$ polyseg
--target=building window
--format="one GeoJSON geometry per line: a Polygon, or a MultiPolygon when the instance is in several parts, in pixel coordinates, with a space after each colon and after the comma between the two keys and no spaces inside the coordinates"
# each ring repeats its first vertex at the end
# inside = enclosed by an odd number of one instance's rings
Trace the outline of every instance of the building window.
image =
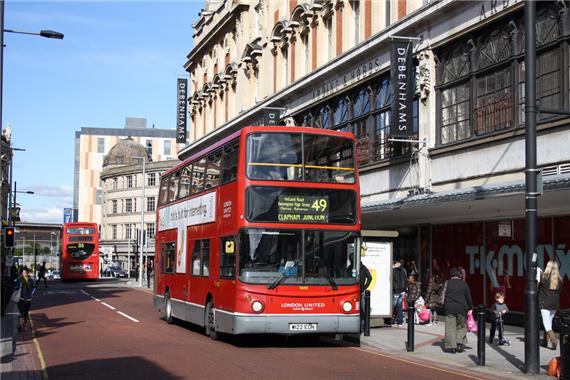
{"type": "Polygon", "coordinates": [[[192,275],[197,276],[209,276],[210,258],[210,241],[206,239],[202,240],[198,240],[194,241],[194,248],[192,254],[192,275]]]}
{"type": "Polygon", "coordinates": [[[360,1],[352,1],[351,6],[352,4],[353,16],[353,24],[354,40],[354,44],[357,45],[360,41],[360,1]]]}
{"type": "Polygon", "coordinates": [[[117,190],[118,188],[118,180],[119,179],[115,178],[113,180],[113,190],[117,190]]]}
{"type": "Polygon", "coordinates": [[[127,176],[126,179],[127,184],[127,188],[132,188],[133,186],[133,177],[131,176],[127,176]]]}
{"type": "Polygon", "coordinates": [[[105,151],[105,139],[103,138],[97,138],[97,153],[104,153],[105,151]]]}
{"type": "Polygon", "coordinates": [[[151,239],[155,237],[155,223],[148,223],[146,226],[147,231],[147,235],[149,239],[151,239]]]}
{"type": "Polygon", "coordinates": [[[153,153],[152,146],[152,140],[148,140],[147,138],[146,143],[146,148],[149,155],[152,156],[152,151],[153,153]]]}
{"type": "Polygon", "coordinates": [[[112,200],[112,214],[116,214],[117,212],[117,200],[112,200]]]}
{"type": "Polygon", "coordinates": [[[148,178],[147,176],[148,181],[147,185],[150,186],[156,186],[156,173],[148,173],[148,178]]]}
{"type": "Polygon", "coordinates": [[[171,155],[171,141],[169,140],[165,140],[164,143],[164,155],[168,156],[171,155]]]}
{"type": "Polygon", "coordinates": [[[117,240],[117,226],[115,225],[111,225],[112,236],[112,240],[117,240]]]}
{"type": "MultiPolygon", "coordinates": [[[[304,114],[294,115],[297,122],[305,126],[312,126],[326,128],[331,125],[333,129],[353,132],[357,139],[357,151],[359,165],[365,165],[374,163],[384,159],[400,156],[411,153],[409,144],[390,142],[390,121],[392,101],[392,93],[389,78],[379,78],[365,83],[353,92],[350,96],[343,94],[330,102],[322,104],[304,114]]],[[[419,123],[419,99],[413,98],[413,132],[417,135],[419,123]]]]}
{"type": "Polygon", "coordinates": [[[304,52],[304,74],[309,73],[310,69],[310,60],[309,37],[309,33],[307,32],[302,35],[303,46],[304,52]]]}
{"type": "Polygon", "coordinates": [[[162,271],[165,273],[173,273],[175,269],[176,246],[174,242],[170,242],[166,243],[161,243],[161,261],[162,271]]]}
{"type": "Polygon", "coordinates": [[[331,15],[325,20],[325,24],[327,36],[327,52],[328,60],[330,60],[335,57],[334,56],[334,43],[333,24],[332,15],[331,15]]]}
{"type": "Polygon", "coordinates": [[[227,278],[234,278],[236,270],[236,241],[235,237],[223,237],[220,241],[220,247],[221,251],[220,260],[220,277],[227,278]]]}
{"type": "Polygon", "coordinates": [[[155,197],[148,197],[147,200],[147,211],[155,211],[156,209],[156,202],[155,197]]]}
{"type": "Polygon", "coordinates": [[[125,212],[132,212],[133,210],[132,199],[126,199],[125,202],[125,212]]]}
{"type": "Polygon", "coordinates": [[[132,225],[130,224],[125,224],[125,239],[129,240],[132,239],[132,225]]]}
{"type": "MultiPolygon", "coordinates": [[[[496,24],[476,32],[479,38],[458,41],[452,46],[442,48],[438,53],[441,63],[436,88],[440,105],[438,109],[439,122],[438,143],[443,145],[513,128],[524,123],[525,82],[525,69],[522,55],[524,48],[524,27],[513,31],[503,19],[496,24]]],[[[567,70],[561,70],[562,53],[566,49],[561,44],[561,24],[559,11],[549,4],[543,3],[542,9],[537,9],[537,74],[536,79],[538,108],[562,108],[567,102],[562,93],[563,83],[569,79],[564,77],[570,74],[567,70]]],[[[541,120],[557,116],[540,112],[537,117],[541,120]]],[[[513,25],[523,25],[522,14],[519,14],[513,25]]]]}

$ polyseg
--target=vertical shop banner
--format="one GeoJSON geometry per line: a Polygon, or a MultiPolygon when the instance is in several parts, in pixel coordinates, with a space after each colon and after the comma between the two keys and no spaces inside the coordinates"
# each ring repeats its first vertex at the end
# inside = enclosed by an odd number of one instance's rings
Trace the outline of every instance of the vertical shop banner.
{"type": "Polygon", "coordinates": [[[176,143],[186,143],[187,133],[187,79],[177,79],[177,132],[176,143]]]}
{"type": "Polygon", "coordinates": [[[63,213],[63,223],[71,223],[72,221],[72,209],[70,208],[64,208],[63,213]]]}
{"type": "Polygon", "coordinates": [[[413,92],[412,83],[413,75],[412,42],[410,41],[392,40],[390,60],[391,67],[392,103],[391,126],[391,133],[392,137],[401,137],[408,138],[413,135],[413,92]]]}

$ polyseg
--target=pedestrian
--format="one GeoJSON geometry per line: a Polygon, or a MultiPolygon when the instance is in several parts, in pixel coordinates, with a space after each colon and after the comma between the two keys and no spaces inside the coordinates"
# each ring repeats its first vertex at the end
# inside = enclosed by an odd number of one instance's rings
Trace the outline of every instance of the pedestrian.
{"type": "Polygon", "coordinates": [[[360,291],[360,306],[361,326],[361,330],[364,330],[364,321],[366,317],[365,312],[365,299],[364,295],[366,291],[372,282],[372,276],[368,268],[363,264],[365,263],[360,262],[360,271],[359,275],[360,291]]]}
{"type": "Polygon", "coordinates": [[[437,314],[441,309],[444,305],[440,302],[443,297],[441,295],[443,285],[438,274],[429,276],[428,280],[428,284],[426,294],[426,303],[427,307],[431,310],[431,323],[437,323],[437,314]]]}
{"type": "Polygon", "coordinates": [[[38,271],[38,278],[37,283],[39,284],[41,279],[45,280],[44,281],[44,287],[47,288],[48,288],[46,276],[46,264],[44,260],[38,271]]]}
{"type": "Polygon", "coordinates": [[[552,328],[552,321],[559,307],[560,296],[560,292],[562,284],[562,280],[559,273],[559,267],[557,262],[552,260],[548,262],[540,280],[538,297],[542,320],[545,332],[542,345],[548,347],[547,339],[551,346],[552,351],[557,349],[557,340],[552,328]]]}
{"type": "Polygon", "coordinates": [[[19,322],[18,331],[27,330],[27,326],[29,321],[29,311],[31,306],[32,296],[35,290],[34,283],[29,274],[29,271],[27,267],[22,268],[20,276],[15,280],[14,288],[16,291],[20,290],[20,299],[18,303],[19,315],[19,322]]]}
{"type": "Polygon", "coordinates": [[[151,288],[150,287],[150,282],[152,270],[152,265],[151,260],[147,258],[146,272],[147,282],[147,287],[151,288]]]}
{"type": "Polygon", "coordinates": [[[444,346],[448,353],[464,352],[464,347],[467,342],[466,332],[466,319],[468,311],[473,309],[473,304],[469,288],[466,282],[461,279],[461,268],[453,267],[450,271],[451,278],[448,280],[445,289],[445,311],[446,315],[445,322],[445,335],[444,346]]]}
{"type": "Polygon", "coordinates": [[[509,310],[505,302],[505,294],[501,292],[497,292],[495,295],[496,302],[491,306],[492,317],[491,324],[489,342],[490,344],[494,343],[495,332],[498,328],[498,344],[503,346],[506,342],[503,335],[504,330],[503,327],[503,317],[509,310]]]}
{"type": "Polygon", "coordinates": [[[392,273],[393,305],[394,312],[392,324],[394,324],[400,327],[403,325],[403,311],[402,306],[404,297],[406,293],[406,273],[402,266],[401,261],[395,260],[393,264],[392,273]]]}
{"type": "Polygon", "coordinates": [[[407,281],[407,286],[408,290],[407,295],[407,303],[410,307],[411,306],[415,305],[416,300],[421,296],[421,283],[416,281],[415,276],[411,274],[408,274],[407,281]]]}

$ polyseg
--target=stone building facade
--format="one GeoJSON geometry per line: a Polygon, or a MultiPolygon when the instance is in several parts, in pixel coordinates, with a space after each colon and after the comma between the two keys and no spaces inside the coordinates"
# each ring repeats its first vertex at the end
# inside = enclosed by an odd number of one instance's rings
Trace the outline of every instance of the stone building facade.
{"type": "Polygon", "coordinates": [[[148,240],[144,249],[145,256],[154,257],[154,246],[156,227],[156,211],[161,173],[175,165],[179,160],[151,161],[151,155],[146,148],[132,139],[128,138],[119,141],[116,145],[111,148],[104,161],[100,178],[102,185],[102,214],[100,244],[103,261],[102,270],[111,265],[119,265],[125,270],[133,270],[138,262],[136,258],[140,251],[136,233],[141,229],[141,210],[144,217],[144,227],[148,240]],[[143,177],[141,160],[134,157],[145,157],[145,179],[143,177]],[[143,181],[145,189],[144,200],[142,196],[143,181]]]}
{"type": "MultiPolygon", "coordinates": [[[[476,302],[491,305],[496,289],[506,290],[513,310],[523,310],[524,266],[524,181],[525,159],[524,100],[524,1],[370,1],[328,0],[296,1],[219,1],[207,1],[194,26],[194,47],[188,55],[185,67],[190,76],[191,144],[179,153],[183,159],[195,144],[217,139],[248,124],[258,123],[264,107],[279,107],[282,124],[351,131],[356,136],[360,178],[363,229],[393,232],[394,257],[416,262],[423,282],[436,273],[445,277],[451,265],[465,268],[476,302]],[[396,142],[390,126],[392,95],[390,80],[390,45],[394,37],[412,37],[415,68],[415,91],[413,109],[413,142],[396,142]]],[[[570,265],[567,261],[570,234],[570,118],[540,112],[537,127],[538,165],[542,170],[544,190],[539,199],[539,264],[555,258],[560,262],[565,286],[569,286],[570,265]]],[[[570,109],[570,13],[566,1],[537,2],[537,106],[544,108],[570,109]]],[[[568,291],[561,304],[570,307],[568,291]]]]}

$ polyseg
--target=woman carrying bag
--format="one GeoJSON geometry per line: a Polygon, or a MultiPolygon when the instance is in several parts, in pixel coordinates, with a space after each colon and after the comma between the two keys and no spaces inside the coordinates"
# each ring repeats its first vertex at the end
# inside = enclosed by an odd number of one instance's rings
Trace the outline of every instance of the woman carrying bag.
{"type": "Polygon", "coordinates": [[[547,264],[545,269],[540,279],[538,299],[545,333],[543,341],[543,346],[548,346],[546,339],[551,345],[551,349],[556,351],[557,345],[557,340],[552,328],[552,321],[559,307],[560,291],[562,284],[562,280],[559,273],[559,268],[556,262],[551,260],[547,264]]]}
{"type": "Polygon", "coordinates": [[[445,335],[444,346],[448,353],[464,352],[464,347],[467,342],[466,333],[466,320],[468,311],[473,308],[472,300],[469,288],[466,282],[461,279],[461,268],[453,267],[450,271],[451,278],[447,282],[445,286],[445,335]]]}
{"type": "Polygon", "coordinates": [[[20,299],[17,303],[20,315],[19,320],[19,325],[17,329],[26,331],[29,319],[29,312],[31,305],[32,296],[35,290],[34,283],[29,274],[28,268],[24,267],[21,272],[20,276],[16,280],[14,285],[15,293],[19,291],[20,295],[20,299]]]}

